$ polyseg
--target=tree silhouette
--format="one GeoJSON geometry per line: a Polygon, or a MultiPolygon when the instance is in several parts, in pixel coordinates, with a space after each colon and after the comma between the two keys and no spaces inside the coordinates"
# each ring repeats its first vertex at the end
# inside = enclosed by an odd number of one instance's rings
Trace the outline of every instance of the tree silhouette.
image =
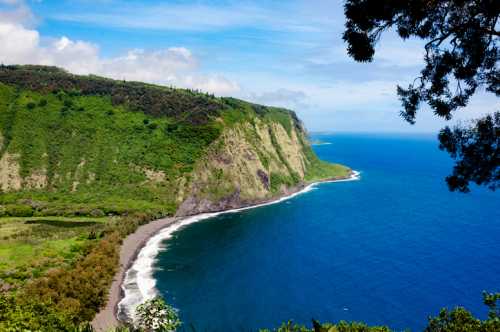
{"type": "MultiPolygon", "coordinates": [[[[396,87],[403,107],[400,115],[411,124],[415,124],[417,111],[422,103],[428,104],[437,116],[450,120],[454,112],[466,106],[470,98],[480,88],[484,88],[498,97],[500,93],[500,72],[498,67],[499,57],[498,43],[500,35],[499,26],[500,1],[496,0],[463,1],[443,0],[347,0],[345,4],[346,26],[343,38],[348,45],[347,50],[349,55],[359,62],[372,62],[375,52],[375,45],[384,31],[394,28],[402,39],[416,37],[425,40],[425,65],[420,74],[407,88],[396,87]]],[[[441,149],[448,151],[456,161],[453,174],[446,178],[450,190],[469,191],[469,183],[474,182],[480,185],[485,185],[494,190],[500,186],[500,111],[475,121],[467,127],[444,128],[439,135],[441,149]]]]}

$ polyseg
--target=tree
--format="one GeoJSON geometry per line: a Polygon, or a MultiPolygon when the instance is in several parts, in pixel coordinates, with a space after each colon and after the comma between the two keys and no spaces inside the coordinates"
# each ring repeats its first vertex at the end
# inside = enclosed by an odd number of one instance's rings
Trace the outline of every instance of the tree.
{"type": "MultiPolygon", "coordinates": [[[[413,37],[425,40],[425,65],[420,74],[407,88],[397,87],[397,92],[403,105],[401,116],[411,124],[415,124],[417,111],[422,103],[428,104],[437,116],[450,120],[454,112],[466,106],[470,98],[480,88],[484,88],[498,97],[500,93],[500,72],[498,67],[499,55],[498,45],[500,34],[498,29],[500,8],[500,2],[496,0],[461,1],[457,0],[347,0],[345,4],[346,26],[343,38],[348,45],[347,50],[349,55],[359,62],[372,62],[375,52],[375,46],[384,30],[394,29],[403,40],[413,37]]],[[[456,161],[453,174],[446,179],[450,190],[469,191],[469,183],[474,182],[480,185],[485,185],[494,190],[500,186],[500,113],[497,109],[494,115],[479,119],[466,127],[444,128],[439,135],[441,149],[448,151],[456,161]]]]}
{"type": "Polygon", "coordinates": [[[437,317],[430,318],[429,323],[424,332],[489,332],[500,331],[500,313],[497,307],[497,303],[500,299],[500,293],[491,293],[483,292],[483,302],[489,309],[488,317],[486,320],[482,321],[474,317],[470,312],[463,308],[459,307],[449,311],[446,309],[442,309],[437,317]]]}
{"type": "Polygon", "coordinates": [[[181,323],[176,311],[165,303],[160,297],[156,297],[156,298],[149,300],[138,306],[136,310],[138,327],[148,332],[152,331],[165,332],[175,331],[176,329],[181,323]]]}

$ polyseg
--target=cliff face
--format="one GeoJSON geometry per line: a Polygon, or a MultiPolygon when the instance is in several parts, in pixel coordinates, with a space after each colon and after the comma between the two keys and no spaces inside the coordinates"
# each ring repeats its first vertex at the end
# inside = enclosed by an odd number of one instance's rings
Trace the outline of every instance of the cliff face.
{"type": "MultiPolygon", "coordinates": [[[[225,129],[220,138],[207,149],[207,154],[199,161],[190,177],[190,181],[183,195],[179,196],[180,207],[178,213],[180,215],[211,211],[217,211],[239,207],[266,200],[288,192],[292,189],[304,183],[306,174],[311,162],[305,152],[309,147],[302,127],[290,126],[289,132],[278,122],[256,118],[251,121],[243,122],[225,129]]],[[[291,115],[287,121],[293,122],[291,115]]]]}
{"type": "Polygon", "coordinates": [[[257,105],[230,98],[218,98],[185,90],[170,89],[136,83],[127,83],[92,77],[76,76],[48,67],[0,67],[0,205],[27,205],[34,214],[86,214],[98,211],[115,214],[148,209],[159,213],[184,215],[239,207],[273,198],[303,185],[306,181],[323,177],[344,176],[350,172],[346,167],[320,162],[312,151],[302,124],[291,111],[257,105]]]}

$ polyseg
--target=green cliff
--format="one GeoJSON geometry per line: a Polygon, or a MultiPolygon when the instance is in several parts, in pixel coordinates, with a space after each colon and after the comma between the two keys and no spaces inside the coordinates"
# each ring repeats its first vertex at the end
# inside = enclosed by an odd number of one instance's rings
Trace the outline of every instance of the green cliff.
{"type": "Polygon", "coordinates": [[[350,171],[345,167],[320,162],[312,151],[302,124],[292,111],[257,105],[231,98],[220,98],[192,91],[156,86],[142,83],[117,81],[93,76],[76,76],[57,68],[37,66],[1,66],[0,74],[0,202],[3,206],[0,212],[6,215],[119,215],[136,211],[153,211],[159,215],[178,214],[182,215],[237,207],[264,201],[297,189],[308,181],[326,177],[347,176],[350,171]]]}
{"type": "Polygon", "coordinates": [[[257,105],[231,98],[220,98],[193,91],[163,87],[136,82],[123,82],[92,76],[76,76],[54,67],[32,66],[0,66],[0,331],[76,331],[77,325],[90,321],[107,301],[107,293],[119,265],[120,242],[140,225],[163,216],[184,215],[240,207],[269,200],[300,189],[309,182],[328,178],[349,176],[351,171],[347,167],[321,162],[312,151],[303,125],[291,111],[257,105]]]}

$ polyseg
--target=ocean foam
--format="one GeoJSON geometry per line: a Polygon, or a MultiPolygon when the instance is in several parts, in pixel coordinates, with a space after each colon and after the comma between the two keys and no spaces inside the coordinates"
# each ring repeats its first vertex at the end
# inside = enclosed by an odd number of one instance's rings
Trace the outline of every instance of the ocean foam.
{"type": "Polygon", "coordinates": [[[185,226],[223,214],[236,213],[246,210],[279,203],[308,192],[314,189],[318,184],[332,182],[342,182],[360,180],[360,172],[354,171],[352,175],[349,179],[336,180],[313,183],[305,187],[300,191],[273,201],[246,207],[214,213],[205,213],[183,219],[163,229],[148,240],[146,244],[140,251],[136,259],[130,269],[126,272],[124,280],[121,286],[123,291],[124,296],[118,305],[118,318],[121,320],[133,321],[136,307],[141,303],[158,295],[156,287],[156,281],[153,276],[154,272],[154,264],[157,256],[160,251],[165,249],[162,245],[162,243],[172,237],[174,233],[185,226]]]}

